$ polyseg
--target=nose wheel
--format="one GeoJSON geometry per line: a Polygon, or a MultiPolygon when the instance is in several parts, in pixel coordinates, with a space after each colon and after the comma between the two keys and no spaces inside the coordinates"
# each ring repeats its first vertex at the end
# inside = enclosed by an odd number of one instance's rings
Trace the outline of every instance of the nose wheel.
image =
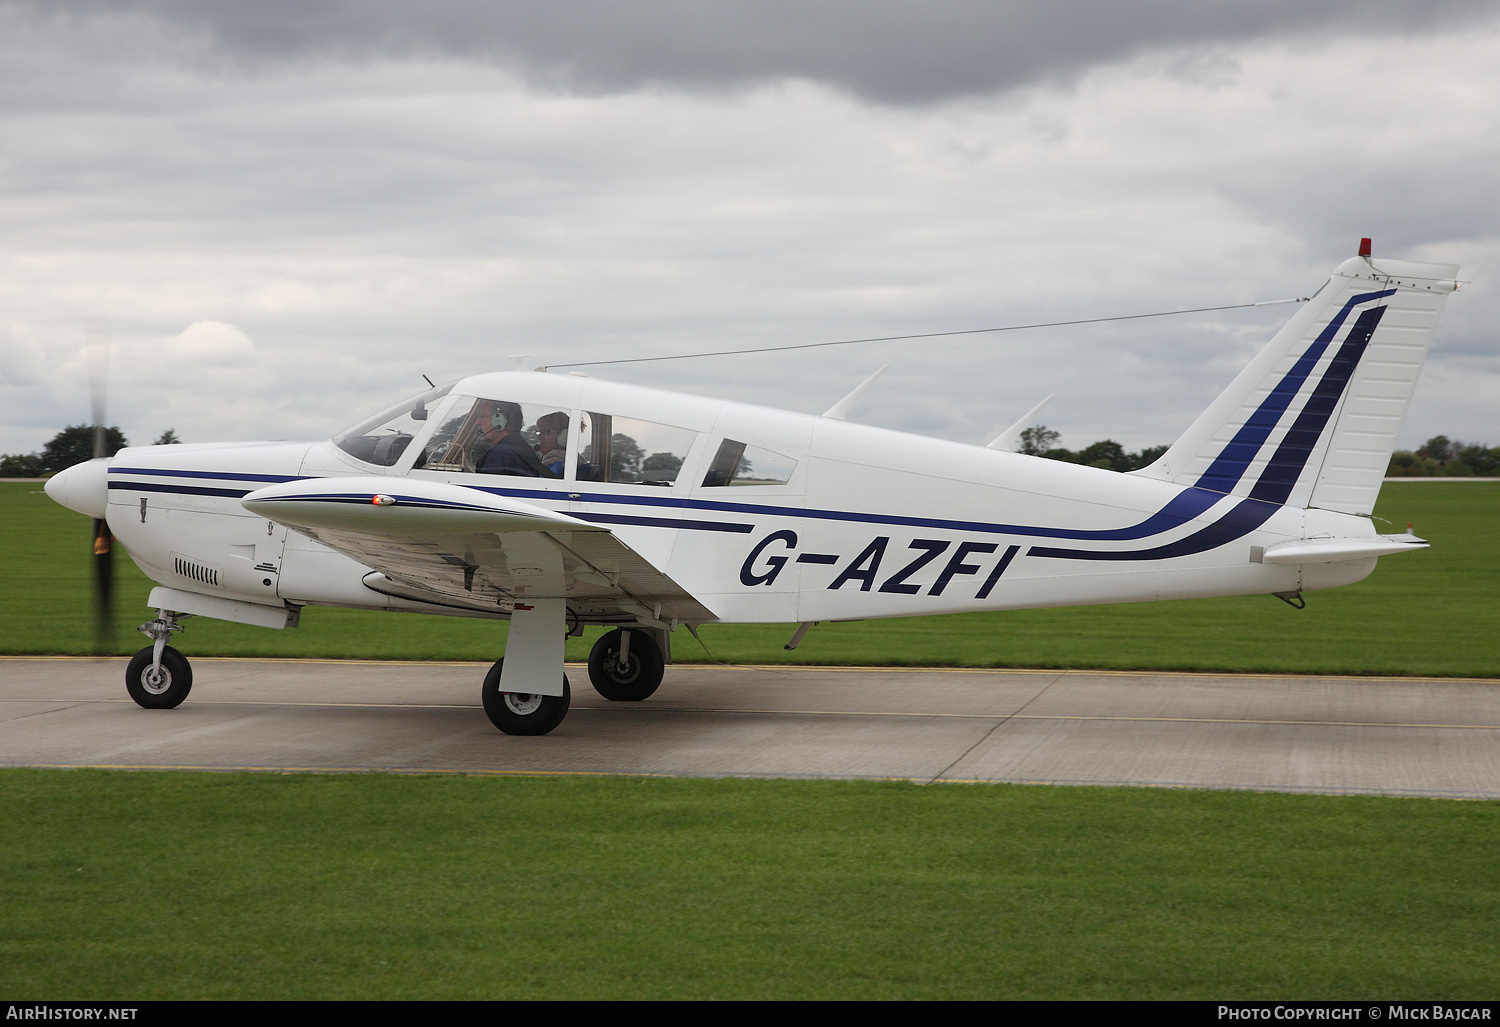
{"type": "Polygon", "coordinates": [[[126,685],[128,694],[139,706],[150,709],[170,709],[179,705],[188,697],[192,684],[192,671],[188,660],[175,647],[162,646],[159,662],[155,657],[155,646],[149,646],[136,653],[129,663],[126,673],[126,685]]]}

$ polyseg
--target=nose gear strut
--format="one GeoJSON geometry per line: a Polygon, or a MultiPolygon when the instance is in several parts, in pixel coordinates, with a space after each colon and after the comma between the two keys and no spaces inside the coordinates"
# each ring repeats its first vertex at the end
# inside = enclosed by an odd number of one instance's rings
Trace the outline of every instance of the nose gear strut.
{"type": "Polygon", "coordinates": [[[152,663],[146,677],[150,684],[157,684],[161,679],[161,665],[162,655],[167,642],[173,633],[185,630],[185,626],[178,622],[189,615],[159,608],[157,618],[139,626],[137,630],[149,637],[153,643],[152,663]]]}

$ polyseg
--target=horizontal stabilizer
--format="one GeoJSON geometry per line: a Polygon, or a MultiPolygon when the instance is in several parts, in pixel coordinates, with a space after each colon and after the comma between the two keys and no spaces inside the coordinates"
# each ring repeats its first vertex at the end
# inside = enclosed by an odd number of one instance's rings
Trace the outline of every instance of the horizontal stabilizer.
{"type": "Polygon", "coordinates": [[[1413,535],[1399,535],[1353,538],[1323,538],[1296,540],[1265,548],[1259,562],[1270,564],[1289,564],[1330,563],[1363,559],[1428,548],[1428,542],[1413,535]]]}

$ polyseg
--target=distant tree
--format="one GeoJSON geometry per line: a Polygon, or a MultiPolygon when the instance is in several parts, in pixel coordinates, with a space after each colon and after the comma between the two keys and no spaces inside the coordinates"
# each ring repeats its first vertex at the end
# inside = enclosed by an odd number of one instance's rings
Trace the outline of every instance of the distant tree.
{"type": "MultiPolygon", "coordinates": [[[[95,429],[90,425],[68,426],[45,445],[41,456],[46,472],[55,473],[73,465],[92,459],[94,455],[95,429]]],[[[105,455],[111,456],[128,445],[126,438],[118,427],[111,426],[105,429],[105,455]]]]}
{"type": "Polygon", "coordinates": [[[1417,454],[1431,459],[1440,466],[1451,461],[1455,455],[1455,444],[1446,436],[1440,435],[1431,438],[1418,449],[1417,454]]]}
{"type": "Polygon", "coordinates": [[[1049,429],[1044,425],[1038,424],[1026,428],[1021,432],[1018,452],[1026,455],[1037,456],[1046,456],[1055,448],[1061,436],[1059,432],[1049,429]]]}
{"type": "Polygon", "coordinates": [[[33,454],[0,455],[0,477],[11,478],[30,478],[43,476],[45,470],[41,454],[33,454]]]}
{"type": "Polygon", "coordinates": [[[1170,447],[1165,445],[1150,447],[1146,447],[1137,453],[1130,454],[1126,461],[1130,464],[1125,470],[1135,470],[1149,466],[1157,461],[1170,447]]]}
{"type": "Polygon", "coordinates": [[[1456,452],[1452,463],[1464,467],[1470,475],[1481,477],[1491,477],[1500,476],[1500,447],[1489,448],[1479,444],[1467,444],[1455,443],[1456,452]]]}
{"type": "Polygon", "coordinates": [[[1500,477],[1500,447],[1488,447],[1482,444],[1466,443],[1440,435],[1430,439],[1414,452],[1401,450],[1394,451],[1386,472],[1388,477],[1500,477]]]}
{"type": "Polygon", "coordinates": [[[642,476],[652,480],[675,480],[678,472],[683,462],[683,458],[667,452],[658,452],[646,457],[641,465],[642,476]]]}
{"type": "Polygon", "coordinates": [[[1117,441],[1106,439],[1094,443],[1077,452],[1058,445],[1061,434],[1042,425],[1034,425],[1021,432],[1018,451],[1024,454],[1123,472],[1138,469],[1154,463],[1169,447],[1164,445],[1144,448],[1137,453],[1127,453],[1117,441]]]}
{"type": "Polygon", "coordinates": [[[176,444],[180,444],[182,440],[177,435],[174,428],[168,428],[162,434],[153,444],[158,446],[176,444]]]}
{"type": "Polygon", "coordinates": [[[1386,473],[1386,477],[1425,477],[1432,476],[1436,470],[1435,462],[1426,457],[1419,456],[1413,451],[1398,450],[1393,453],[1386,473]]]}
{"type": "Polygon", "coordinates": [[[1076,462],[1089,466],[1118,471],[1129,470],[1131,465],[1122,446],[1113,440],[1107,439],[1092,444],[1077,454],[1076,462]]]}
{"type": "Polygon", "coordinates": [[[640,478],[640,467],[644,453],[635,440],[627,435],[616,433],[611,436],[610,465],[610,481],[624,481],[640,478]]]}

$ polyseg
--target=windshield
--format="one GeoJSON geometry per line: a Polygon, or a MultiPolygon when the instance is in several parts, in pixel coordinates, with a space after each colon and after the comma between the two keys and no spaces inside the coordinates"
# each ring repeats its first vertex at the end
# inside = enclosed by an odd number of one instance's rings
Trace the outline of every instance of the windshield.
{"type": "Polygon", "coordinates": [[[359,460],[380,466],[392,466],[397,462],[412,440],[425,426],[430,407],[447,394],[458,381],[455,380],[405,400],[352,427],[336,436],[333,441],[340,449],[359,460]]]}

